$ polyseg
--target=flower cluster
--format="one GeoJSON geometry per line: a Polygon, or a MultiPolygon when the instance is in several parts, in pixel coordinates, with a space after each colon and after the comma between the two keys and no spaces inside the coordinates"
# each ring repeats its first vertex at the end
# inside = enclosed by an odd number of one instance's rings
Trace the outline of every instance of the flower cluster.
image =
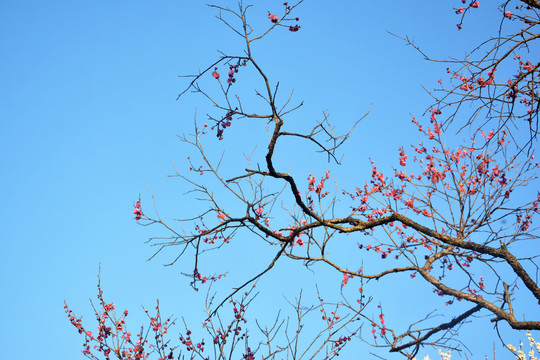
{"type": "Polygon", "coordinates": [[[374,338],[376,339],[377,337],[376,332],[377,332],[376,328],[380,328],[380,335],[385,337],[386,333],[386,329],[384,317],[385,316],[383,312],[382,313],[382,309],[381,305],[377,305],[380,310],[380,312],[379,317],[381,325],[379,325],[374,321],[373,320],[371,324],[372,328],[371,333],[372,333],[374,338]]]}
{"type": "Polygon", "coordinates": [[[297,32],[300,28],[301,27],[297,24],[294,26],[289,26],[289,31],[293,32],[297,32]]]}
{"type": "Polygon", "coordinates": [[[322,194],[322,189],[323,191],[325,185],[325,181],[329,179],[329,170],[325,171],[325,176],[323,176],[315,188],[315,184],[316,180],[315,177],[310,174],[308,176],[308,190],[310,191],[314,191],[319,197],[323,198],[328,195],[327,191],[323,193],[322,194]]]}
{"type": "Polygon", "coordinates": [[[214,282],[226,276],[225,274],[219,274],[215,276],[214,275],[207,277],[208,276],[203,276],[202,274],[198,272],[198,269],[194,269],[194,274],[193,276],[195,280],[192,284],[194,284],[195,281],[201,281],[203,284],[210,280],[210,281],[214,281],[214,282]]]}
{"type": "MultiPolygon", "coordinates": [[[[469,5],[466,9],[462,8],[455,9],[455,13],[459,15],[459,14],[463,14],[464,12],[469,10],[471,8],[479,8],[479,1],[471,1],[469,5]]],[[[458,30],[462,30],[462,22],[460,22],[457,26],[458,30]]],[[[462,0],[460,1],[464,4],[468,1],[466,0],[462,0]]],[[[462,16],[462,20],[463,22],[463,18],[462,16]]]]}
{"type": "MultiPolygon", "coordinates": [[[[236,82],[234,75],[239,72],[239,67],[242,66],[247,66],[247,59],[238,59],[238,63],[236,64],[229,64],[229,68],[228,75],[227,83],[230,85],[236,82]]],[[[212,72],[211,74],[215,79],[219,79],[221,75],[217,72],[218,68],[217,65],[212,72]]]]}
{"type": "MultiPolygon", "coordinates": [[[[229,69],[227,83],[230,84],[235,83],[236,81],[236,79],[234,77],[235,73],[238,73],[239,69],[238,70],[239,65],[237,64],[233,64],[235,65],[229,65],[229,69]]],[[[247,63],[245,62],[244,61],[243,66],[246,66],[247,63]]]]}
{"type": "Polygon", "coordinates": [[[143,214],[142,212],[140,200],[139,199],[136,203],[135,207],[133,211],[133,214],[135,214],[135,218],[137,221],[140,220],[143,214]]]}
{"type": "Polygon", "coordinates": [[[348,283],[349,279],[355,278],[354,277],[354,275],[345,273],[343,273],[343,279],[341,285],[342,287],[346,285],[348,283]]]}
{"type": "MultiPolygon", "coordinates": [[[[155,343],[151,344],[148,339],[148,334],[145,335],[142,327],[139,334],[136,335],[136,339],[132,339],[132,334],[126,330],[125,320],[128,315],[128,310],[124,310],[120,316],[115,313],[116,305],[113,303],[109,303],[104,300],[102,290],[98,282],[98,293],[99,309],[94,308],[97,324],[98,322],[96,335],[83,327],[81,318],[76,318],[65,303],[64,308],[67,315],[72,324],[77,328],[79,333],[85,336],[82,354],[92,359],[98,359],[97,354],[102,353],[107,360],[112,356],[127,360],[142,360],[149,359],[152,353],[157,353],[161,360],[174,358],[174,348],[168,348],[167,341],[164,340],[164,335],[167,334],[169,326],[175,323],[170,318],[162,320],[159,309],[159,302],[156,308],[156,316],[149,316],[150,322],[149,331],[153,331],[155,343]]],[[[149,310],[144,310],[147,314],[149,310]]]]}
{"type": "MultiPolygon", "coordinates": [[[[277,24],[280,22],[280,18],[277,16],[269,12],[268,14],[268,18],[272,23],[277,24]]],[[[297,24],[293,26],[289,26],[289,31],[294,32],[298,32],[300,28],[301,27],[297,24]]],[[[292,8],[288,4],[288,2],[284,2],[283,4],[285,8],[287,14],[290,12],[292,8]]],[[[298,22],[300,18],[296,17],[294,20],[298,22]]],[[[293,20],[291,19],[281,19],[284,20],[293,20]]]]}
{"type": "Polygon", "coordinates": [[[235,112],[234,110],[230,110],[226,113],[225,117],[218,121],[218,123],[214,126],[217,128],[217,132],[216,136],[217,136],[219,140],[223,140],[223,135],[224,131],[226,128],[231,126],[232,116],[233,116],[235,112]]]}
{"type": "Polygon", "coordinates": [[[277,23],[279,21],[279,17],[271,13],[270,14],[269,12],[268,17],[271,21],[273,23],[277,23]]]}

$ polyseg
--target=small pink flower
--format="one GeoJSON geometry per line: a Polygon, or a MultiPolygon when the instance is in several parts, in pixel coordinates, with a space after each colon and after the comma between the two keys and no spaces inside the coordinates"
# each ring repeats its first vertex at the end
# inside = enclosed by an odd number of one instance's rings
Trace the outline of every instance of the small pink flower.
{"type": "Polygon", "coordinates": [[[92,332],[91,331],[87,331],[86,334],[88,337],[92,337],[92,332]]]}
{"type": "Polygon", "coordinates": [[[504,14],[505,17],[510,18],[512,15],[513,14],[509,11],[506,11],[504,14]]]}
{"type": "Polygon", "coordinates": [[[478,8],[479,6],[479,1],[473,1],[475,2],[471,3],[471,7],[474,8],[478,8]]]}
{"type": "Polygon", "coordinates": [[[262,216],[263,211],[262,207],[260,207],[255,210],[256,214],[260,216],[261,214],[262,216]]]}

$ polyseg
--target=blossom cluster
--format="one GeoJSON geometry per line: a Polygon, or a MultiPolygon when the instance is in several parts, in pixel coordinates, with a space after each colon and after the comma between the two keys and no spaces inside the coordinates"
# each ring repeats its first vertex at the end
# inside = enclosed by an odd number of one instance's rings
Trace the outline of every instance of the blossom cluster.
{"type": "Polygon", "coordinates": [[[137,221],[141,219],[143,214],[142,212],[140,200],[137,200],[136,204],[133,211],[133,214],[135,214],[135,218],[137,221]]]}
{"type": "MultiPolygon", "coordinates": [[[[151,345],[146,334],[143,327],[133,340],[132,335],[126,328],[126,319],[128,315],[128,310],[124,310],[120,316],[115,313],[116,305],[113,303],[109,303],[104,300],[100,284],[98,282],[98,293],[99,309],[94,308],[97,322],[97,331],[95,335],[92,331],[85,329],[82,323],[82,319],[75,316],[66,303],[64,305],[64,309],[70,321],[77,329],[79,333],[85,336],[85,341],[83,345],[83,355],[93,359],[97,359],[97,355],[101,353],[108,360],[113,356],[116,358],[127,360],[147,360],[153,352],[159,354],[159,360],[173,359],[174,355],[174,348],[169,348],[164,338],[167,333],[170,326],[175,324],[170,318],[162,320],[159,309],[159,302],[156,308],[156,316],[149,316],[150,323],[149,330],[153,331],[155,343],[151,345]]],[[[149,310],[144,310],[147,314],[149,310]]]]}
{"type": "MultiPolygon", "coordinates": [[[[279,21],[285,20],[289,20],[287,19],[281,19],[276,15],[269,12],[268,14],[268,18],[272,23],[277,24],[281,22],[279,21]]],[[[299,31],[300,27],[297,23],[296,25],[292,26],[292,25],[288,27],[290,32],[295,32],[299,31]]],[[[288,2],[284,2],[283,5],[285,6],[285,10],[287,14],[292,10],[291,6],[289,6],[288,2]]],[[[298,23],[299,19],[297,16],[295,19],[296,23],[297,21],[298,23]]]]}

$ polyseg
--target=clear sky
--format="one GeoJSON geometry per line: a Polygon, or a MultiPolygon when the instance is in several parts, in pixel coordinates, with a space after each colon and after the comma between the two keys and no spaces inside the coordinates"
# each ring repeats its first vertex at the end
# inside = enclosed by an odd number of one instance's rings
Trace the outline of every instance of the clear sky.
{"type": "MultiPolygon", "coordinates": [[[[94,298],[99,263],[106,297],[134,313],[131,327],[137,328],[139,306],[152,307],[158,297],[165,313],[172,313],[196,324],[202,317],[204,291],[195,293],[181,273],[193,270],[188,259],[172,267],[162,267],[176,256],[174,248],[147,263],[154,250],[144,243],[148,237],[163,234],[159,228],[138,226],[132,215],[133,204],[140,194],[144,209],[151,211],[150,187],[163,218],[190,217],[201,205],[187,192],[187,184],[166,176],[174,173],[174,166],[186,170],[186,158],[195,150],[180,142],[177,135],[192,133],[194,115],[202,122],[212,106],[202,98],[188,93],[178,102],[177,95],[186,85],[186,80],[177,76],[203,70],[219,56],[218,50],[240,54],[239,41],[214,17],[216,11],[195,0],[131,1],[0,1],[0,103],[0,144],[3,155],[1,179],[0,236],[3,247],[0,264],[1,308],[0,342],[3,358],[82,359],[80,337],[62,312],[64,298],[75,312],[93,321],[89,298],[94,298]]],[[[299,32],[278,31],[255,47],[255,53],[275,84],[278,80],[284,95],[294,89],[294,100],[305,104],[290,128],[308,127],[327,110],[339,131],[374,107],[371,113],[359,126],[344,152],[345,170],[329,164],[310,147],[291,142],[284,145],[277,163],[301,176],[330,169],[343,184],[364,183],[370,171],[369,157],[384,164],[396,160],[397,148],[418,140],[409,113],[420,117],[431,101],[420,85],[432,88],[444,74],[444,66],[425,62],[420,55],[387,32],[411,36],[435,57],[461,56],[471,45],[496,32],[499,13],[483,5],[460,33],[455,28],[458,21],[451,8],[459,1],[306,1],[297,9],[301,27],[299,32]]],[[[313,295],[316,283],[339,286],[341,275],[327,271],[309,272],[299,264],[285,263],[276,269],[276,274],[260,281],[259,310],[297,295],[300,288],[313,295]]],[[[265,123],[234,123],[223,142],[209,136],[206,150],[216,156],[226,149],[226,166],[245,165],[243,155],[266,140],[265,123]]],[[[261,267],[260,258],[251,255],[259,248],[241,243],[207,263],[208,272],[230,271],[220,290],[238,285],[261,267]]],[[[281,12],[282,1],[258,1],[249,16],[257,30],[268,26],[267,12],[281,12]]],[[[494,339],[490,333],[472,348],[476,357],[491,353],[494,339]]],[[[248,104],[256,105],[252,90],[260,86],[239,74],[248,104]]],[[[402,296],[398,285],[381,289],[383,296],[402,296]]],[[[258,318],[256,307],[249,317],[258,318]]],[[[234,7],[236,1],[220,1],[234,7]]],[[[261,254],[263,260],[274,254],[261,254]]],[[[209,77],[204,84],[214,84],[209,77]]],[[[434,304],[424,314],[440,305],[434,304]]]]}

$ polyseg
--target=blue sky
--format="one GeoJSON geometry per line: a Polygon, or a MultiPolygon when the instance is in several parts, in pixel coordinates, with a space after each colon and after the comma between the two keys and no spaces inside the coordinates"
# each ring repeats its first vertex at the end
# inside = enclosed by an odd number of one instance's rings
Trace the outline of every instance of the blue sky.
{"type": "MultiPolygon", "coordinates": [[[[82,339],[67,320],[62,309],[64,298],[75,312],[91,322],[92,313],[88,299],[94,296],[99,263],[106,297],[135,314],[140,305],[151,307],[159,297],[164,312],[200,322],[204,290],[196,294],[179,273],[191,271],[192,263],[187,260],[169,268],[162,265],[175,257],[174,249],[147,263],[154,249],[143,243],[148,237],[163,234],[159,228],[138,226],[133,219],[132,204],[141,195],[144,209],[151,209],[150,189],[155,196],[160,213],[166,219],[189,217],[202,205],[187,193],[188,185],[166,175],[174,174],[174,165],[185,170],[187,157],[195,150],[180,142],[177,135],[192,133],[195,111],[200,122],[212,108],[203,98],[188,93],[178,102],[175,98],[187,83],[177,75],[196,73],[219,57],[217,49],[238,54],[240,42],[213,16],[217,13],[199,1],[115,1],[72,2],[54,1],[0,1],[1,68],[0,145],[4,154],[0,237],[4,246],[0,271],[2,289],[0,339],[5,359],[20,357],[51,359],[80,359],[82,339]]],[[[396,160],[397,148],[417,141],[417,132],[410,124],[410,113],[420,116],[431,103],[421,84],[431,87],[444,75],[444,66],[427,62],[386,31],[411,36],[435,57],[458,56],[496,28],[498,12],[483,6],[462,32],[456,32],[457,19],[452,10],[454,2],[392,1],[385,2],[307,1],[297,9],[301,27],[300,32],[277,31],[253,49],[274,83],[279,80],[284,96],[294,88],[294,100],[305,104],[291,123],[291,129],[309,126],[327,110],[339,131],[374,107],[343,151],[345,164],[358,164],[342,169],[332,165],[332,173],[345,184],[363,183],[370,171],[369,157],[387,165],[396,160]]],[[[273,298],[294,297],[301,287],[313,295],[315,282],[329,290],[340,282],[341,275],[322,270],[315,275],[299,265],[286,263],[276,268],[276,274],[261,281],[260,309],[266,308],[273,298]]],[[[225,150],[227,172],[244,167],[243,155],[259,145],[254,157],[260,156],[266,136],[265,124],[235,123],[227,131],[225,140],[206,139],[207,151],[217,157],[225,150]]],[[[227,252],[210,258],[207,271],[231,268],[221,291],[239,284],[273,254],[250,255],[260,250],[247,239],[227,252]]],[[[315,154],[312,147],[292,142],[285,144],[276,162],[301,177],[322,172],[330,167],[323,156],[315,154]]],[[[281,1],[259,2],[249,13],[256,30],[268,26],[267,12],[281,12],[281,1]]],[[[240,72],[238,76],[248,105],[258,106],[252,90],[258,86],[240,72]]],[[[473,349],[476,357],[490,352],[494,339],[487,337],[473,349]]],[[[381,289],[384,295],[396,296],[394,288],[381,289]]],[[[210,77],[202,84],[216,86],[210,77]]],[[[141,318],[133,314],[133,328],[141,318]]],[[[222,1],[225,5],[235,6],[235,1],[222,1]]],[[[250,317],[257,318],[256,308],[250,317]]]]}

